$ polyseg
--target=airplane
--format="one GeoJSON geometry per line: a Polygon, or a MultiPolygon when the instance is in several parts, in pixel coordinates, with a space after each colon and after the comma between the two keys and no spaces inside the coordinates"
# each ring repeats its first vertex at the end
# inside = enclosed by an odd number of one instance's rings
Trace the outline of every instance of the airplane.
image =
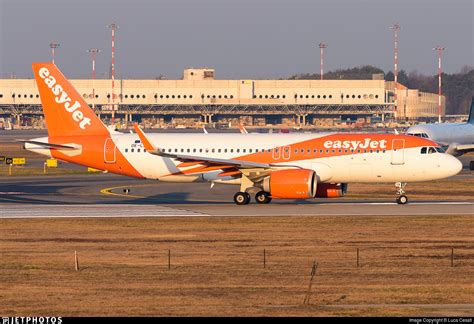
{"type": "MultiPolygon", "coordinates": [[[[473,96],[471,104],[469,117],[466,123],[445,123],[416,125],[409,128],[405,134],[425,138],[435,141],[445,148],[446,152],[455,156],[459,156],[469,152],[474,152],[474,98],[473,96]]],[[[474,163],[472,160],[470,164],[470,169],[474,171],[474,163]]]]}
{"type": "Polygon", "coordinates": [[[238,205],[247,205],[251,199],[250,193],[255,193],[256,203],[267,204],[274,198],[299,200],[322,197],[329,198],[342,197],[347,191],[347,184],[353,182],[395,182],[397,190],[397,203],[405,205],[408,201],[404,188],[407,182],[428,181],[454,176],[462,170],[462,164],[458,159],[444,152],[438,144],[425,138],[404,135],[386,134],[365,134],[335,133],[305,134],[215,134],[193,133],[147,134],[135,123],[136,134],[121,133],[106,127],[53,63],[32,63],[48,129],[48,136],[24,141],[25,149],[68,162],[135,178],[154,179],[164,182],[211,182],[211,186],[215,184],[239,185],[240,189],[234,196],[234,202],[238,205]]]}

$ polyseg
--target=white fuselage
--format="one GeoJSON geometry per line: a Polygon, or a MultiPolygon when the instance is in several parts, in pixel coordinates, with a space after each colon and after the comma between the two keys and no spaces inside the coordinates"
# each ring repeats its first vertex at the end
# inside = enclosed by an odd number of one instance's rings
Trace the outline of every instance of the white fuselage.
{"type": "MultiPolygon", "coordinates": [[[[426,181],[448,177],[457,174],[462,168],[461,163],[454,157],[443,153],[421,154],[420,147],[407,148],[396,150],[374,149],[365,149],[344,155],[347,149],[312,146],[312,141],[329,134],[185,134],[147,134],[155,147],[166,153],[201,157],[225,159],[245,159],[246,155],[252,154],[254,159],[262,155],[262,162],[280,165],[290,165],[312,170],[316,172],[318,182],[333,183],[366,182],[405,182],[426,181]],[[293,143],[309,143],[300,145],[296,148],[293,143]]],[[[185,175],[186,171],[197,166],[177,167],[181,162],[172,158],[159,156],[148,153],[136,134],[113,133],[114,153],[104,154],[104,158],[109,165],[115,163],[115,157],[119,151],[144,178],[157,179],[161,181],[180,182],[210,181],[233,184],[239,184],[240,180],[229,176],[219,177],[220,170],[185,175]]],[[[27,144],[26,148],[46,155],[51,155],[50,149],[42,149],[32,144],[27,144]]],[[[35,140],[49,142],[48,137],[35,140]]]]}
{"type": "Polygon", "coordinates": [[[474,124],[468,123],[444,123],[440,124],[430,124],[416,125],[409,128],[406,133],[409,134],[426,134],[428,139],[432,140],[442,145],[447,146],[454,143],[459,144],[474,144],[474,124]]]}

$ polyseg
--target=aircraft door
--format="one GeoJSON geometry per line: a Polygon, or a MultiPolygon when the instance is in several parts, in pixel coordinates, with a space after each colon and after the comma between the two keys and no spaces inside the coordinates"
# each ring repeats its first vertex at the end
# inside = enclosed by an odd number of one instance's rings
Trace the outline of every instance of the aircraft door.
{"type": "Polygon", "coordinates": [[[405,140],[403,139],[393,139],[392,143],[391,162],[392,165],[400,165],[404,164],[404,150],[405,140]]]}
{"type": "Polygon", "coordinates": [[[275,160],[279,160],[281,156],[281,149],[283,148],[279,147],[275,147],[272,151],[273,151],[273,159],[275,160]]]}
{"type": "Polygon", "coordinates": [[[111,164],[116,162],[116,144],[113,140],[112,138],[107,138],[104,144],[104,162],[107,163],[111,164]]]}

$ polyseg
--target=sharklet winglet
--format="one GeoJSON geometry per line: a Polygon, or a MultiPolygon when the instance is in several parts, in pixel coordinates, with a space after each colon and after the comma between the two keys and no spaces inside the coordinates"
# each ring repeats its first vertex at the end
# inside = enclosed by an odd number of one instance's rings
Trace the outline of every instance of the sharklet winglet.
{"type": "Polygon", "coordinates": [[[137,123],[134,123],[134,128],[144,146],[147,151],[156,151],[156,149],[147,137],[145,133],[143,131],[138,125],[137,123]]]}

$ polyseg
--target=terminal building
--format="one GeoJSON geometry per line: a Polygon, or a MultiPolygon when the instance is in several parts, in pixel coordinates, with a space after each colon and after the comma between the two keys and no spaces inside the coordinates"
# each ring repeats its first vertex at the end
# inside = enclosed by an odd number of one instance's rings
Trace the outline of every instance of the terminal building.
{"type": "MultiPolygon", "coordinates": [[[[106,79],[88,80],[70,80],[73,85],[91,107],[103,118],[113,117],[122,122],[139,121],[146,122],[152,126],[194,126],[198,123],[213,123],[244,124],[248,126],[284,125],[291,126],[317,126],[323,120],[333,119],[348,120],[395,117],[402,118],[429,118],[438,116],[438,95],[421,92],[415,89],[408,89],[400,84],[395,92],[395,83],[383,81],[383,75],[374,75],[373,80],[216,80],[214,68],[189,68],[184,71],[183,80],[115,80],[115,87],[112,91],[111,80],[106,79]]],[[[13,117],[18,123],[21,118],[30,117],[41,121],[42,111],[35,79],[2,79],[0,83],[0,117],[13,117]]],[[[445,110],[445,101],[443,97],[442,104],[442,116],[445,110]]]]}

